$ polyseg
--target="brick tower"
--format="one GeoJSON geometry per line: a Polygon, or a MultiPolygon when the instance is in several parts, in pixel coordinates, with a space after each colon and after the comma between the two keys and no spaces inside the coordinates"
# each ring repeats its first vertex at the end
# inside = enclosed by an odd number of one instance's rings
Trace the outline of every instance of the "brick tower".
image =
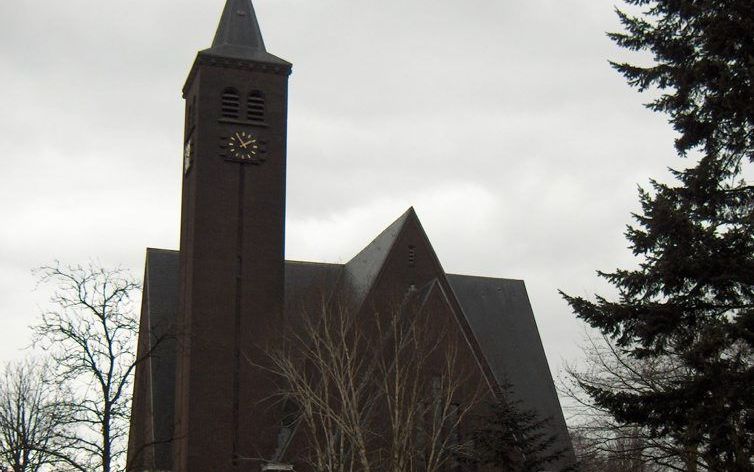
{"type": "Polygon", "coordinates": [[[257,413],[259,401],[265,396],[264,383],[258,368],[248,359],[251,351],[263,344],[270,325],[282,313],[284,292],[284,231],[286,166],[287,83],[292,65],[266,52],[251,0],[227,0],[212,47],[199,52],[182,91],[186,103],[184,167],[180,245],[175,428],[173,440],[173,472],[192,472],[250,470],[249,461],[264,455],[267,448],[262,442],[265,418],[257,413]]]}

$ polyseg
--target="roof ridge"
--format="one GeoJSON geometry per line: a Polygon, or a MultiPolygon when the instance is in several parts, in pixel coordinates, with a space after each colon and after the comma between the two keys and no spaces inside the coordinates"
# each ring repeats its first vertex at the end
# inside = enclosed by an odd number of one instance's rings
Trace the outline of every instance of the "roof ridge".
{"type": "Polygon", "coordinates": [[[309,261],[289,259],[285,259],[284,262],[287,263],[299,264],[316,265],[323,265],[340,266],[344,266],[344,264],[340,263],[325,262],[313,261],[309,261]]]}
{"type": "Polygon", "coordinates": [[[524,282],[524,280],[520,279],[501,277],[486,276],[474,275],[454,273],[446,273],[447,276],[464,277],[468,278],[483,279],[492,280],[505,281],[509,281],[524,282]]]}

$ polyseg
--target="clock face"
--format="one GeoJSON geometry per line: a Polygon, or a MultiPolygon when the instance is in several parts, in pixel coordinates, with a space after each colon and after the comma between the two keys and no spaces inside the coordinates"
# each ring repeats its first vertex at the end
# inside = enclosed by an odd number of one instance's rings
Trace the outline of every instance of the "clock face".
{"type": "Polygon", "coordinates": [[[226,158],[237,161],[259,164],[266,160],[264,142],[257,137],[245,131],[235,131],[227,139],[225,144],[226,150],[226,158]]]}

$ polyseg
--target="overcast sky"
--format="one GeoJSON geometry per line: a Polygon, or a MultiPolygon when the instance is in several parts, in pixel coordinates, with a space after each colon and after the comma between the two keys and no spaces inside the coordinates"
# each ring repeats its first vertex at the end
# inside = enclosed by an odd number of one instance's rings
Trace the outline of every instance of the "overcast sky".
{"type": "MultiPolygon", "coordinates": [[[[665,119],[641,107],[649,99],[634,92],[606,61],[629,57],[604,36],[618,27],[611,2],[590,0],[254,0],[268,50],[295,64],[290,81],[287,232],[287,258],[343,263],[413,204],[447,272],[525,279],[551,368],[556,375],[564,360],[576,360],[582,328],[557,293],[557,288],[576,295],[612,292],[593,273],[633,263],[622,234],[632,212],[638,209],[636,185],[667,176],[666,166],[679,165],[672,149],[673,134],[665,119]]],[[[122,2],[96,0],[2,0],[0,8],[0,361],[21,357],[30,340],[28,326],[36,320],[46,297],[36,288],[30,269],[56,259],[73,264],[94,259],[109,265],[121,264],[141,276],[146,246],[178,249],[183,107],[180,90],[196,52],[210,45],[224,0],[133,0],[122,2]]]]}

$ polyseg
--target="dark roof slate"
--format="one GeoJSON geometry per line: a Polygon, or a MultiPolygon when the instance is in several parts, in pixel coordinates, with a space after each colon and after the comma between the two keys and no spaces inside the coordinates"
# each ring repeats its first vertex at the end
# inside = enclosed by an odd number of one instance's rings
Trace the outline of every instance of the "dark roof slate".
{"type": "Polygon", "coordinates": [[[379,274],[389,253],[405,224],[414,212],[413,207],[408,210],[384,230],[369,244],[344,265],[343,280],[344,285],[356,306],[360,306],[379,274]]]}
{"type": "MultiPolygon", "coordinates": [[[[514,395],[528,408],[535,408],[542,415],[553,419],[561,439],[567,442],[568,432],[526,289],[523,281],[518,280],[447,274],[447,278],[487,362],[500,385],[510,384],[514,395]]],[[[570,450],[570,443],[563,442],[563,446],[570,450]]],[[[568,456],[564,459],[574,461],[575,457],[568,456]]]]}
{"type": "Polygon", "coordinates": [[[144,293],[147,303],[147,308],[150,354],[148,358],[151,368],[151,402],[153,414],[151,429],[154,435],[154,466],[159,470],[168,470],[172,463],[171,446],[169,440],[173,434],[174,398],[177,347],[174,335],[178,304],[179,271],[178,266],[179,260],[177,251],[147,248],[144,293]]]}
{"type": "Polygon", "coordinates": [[[302,313],[308,310],[318,310],[333,292],[336,284],[343,271],[343,264],[320,263],[299,261],[285,261],[285,312],[289,314],[302,313]]]}

